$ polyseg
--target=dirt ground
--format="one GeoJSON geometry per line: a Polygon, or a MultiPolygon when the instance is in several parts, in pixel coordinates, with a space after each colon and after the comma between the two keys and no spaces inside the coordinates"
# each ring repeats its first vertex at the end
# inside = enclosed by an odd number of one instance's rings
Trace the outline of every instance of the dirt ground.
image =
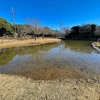
{"type": "Polygon", "coordinates": [[[45,80],[47,81],[40,80],[36,81],[29,78],[28,79],[23,77],[15,76],[0,74],[0,100],[100,100],[100,76],[92,79],[85,79],[87,80],[79,79],[67,79],[51,80],[52,81],[45,80]]]}
{"type": "Polygon", "coordinates": [[[3,44],[2,41],[2,39],[0,39],[0,48],[6,48],[20,46],[29,46],[43,44],[57,42],[62,41],[59,39],[47,38],[43,39],[41,38],[37,38],[36,41],[34,39],[20,40],[3,40],[3,44]]]}

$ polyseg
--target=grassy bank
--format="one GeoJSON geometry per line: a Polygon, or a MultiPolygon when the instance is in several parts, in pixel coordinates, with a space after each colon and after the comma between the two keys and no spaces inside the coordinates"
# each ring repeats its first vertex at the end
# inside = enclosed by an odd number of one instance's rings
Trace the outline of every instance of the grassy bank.
{"type": "Polygon", "coordinates": [[[96,47],[100,47],[100,42],[93,42],[93,43],[96,47]]]}
{"type": "Polygon", "coordinates": [[[2,40],[0,40],[1,41],[0,44],[0,48],[7,48],[11,47],[24,46],[28,46],[37,45],[49,43],[52,43],[62,41],[59,39],[47,38],[45,39],[39,38],[35,41],[34,39],[20,40],[14,40],[16,41],[12,40],[10,41],[4,40],[2,44],[2,40]]]}
{"type": "Polygon", "coordinates": [[[91,44],[94,49],[99,52],[100,52],[100,43],[98,42],[94,42],[91,44]]]}
{"type": "Polygon", "coordinates": [[[0,100],[100,100],[100,76],[93,79],[89,79],[85,80],[82,79],[78,80],[72,79],[74,80],[68,79],[63,79],[47,81],[42,81],[44,80],[39,81],[35,81],[29,78],[30,79],[23,78],[25,77],[12,76],[8,75],[0,74],[0,100]]]}

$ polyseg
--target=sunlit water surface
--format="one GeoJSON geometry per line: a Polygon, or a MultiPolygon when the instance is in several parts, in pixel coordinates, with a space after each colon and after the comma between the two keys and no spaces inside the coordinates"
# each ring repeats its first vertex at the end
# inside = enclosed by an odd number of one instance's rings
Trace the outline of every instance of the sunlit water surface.
{"type": "Polygon", "coordinates": [[[72,79],[81,78],[91,78],[100,75],[100,54],[92,48],[89,46],[91,42],[92,41],[76,41],[66,40],[68,41],[57,42],[59,43],[47,44],[38,46],[34,46],[30,47],[29,46],[25,47],[19,47],[4,49],[0,49],[0,73],[13,75],[17,75],[27,77],[29,77],[35,80],[49,80],[61,78],[74,78],[72,79]]]}

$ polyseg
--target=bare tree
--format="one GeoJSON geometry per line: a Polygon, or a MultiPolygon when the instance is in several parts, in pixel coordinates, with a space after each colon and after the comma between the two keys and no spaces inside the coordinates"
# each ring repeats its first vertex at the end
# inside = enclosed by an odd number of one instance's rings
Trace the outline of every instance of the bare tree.
{"type": "Polygon", "coordinates": [[[42,25],[38,30],[39,35],[44,39],[45,29],[42,25]]]}
{"type": "Polygon", "coordinates": [[[34,19],[33,22],[33,28],[35,36],[34,38],[36,41],[36,39],[38,32],[39,24],[39,20],[38,19],[34,19]]]}

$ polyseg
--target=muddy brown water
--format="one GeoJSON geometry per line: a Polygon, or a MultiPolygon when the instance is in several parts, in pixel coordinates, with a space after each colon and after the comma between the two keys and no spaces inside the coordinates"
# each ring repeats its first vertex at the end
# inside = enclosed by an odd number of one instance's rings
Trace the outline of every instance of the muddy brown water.
{"type": "Polygon", "coordinates": [[[78,41],[66,40],[68,41],[64,41],[56,43],[35,46],[17,47],[4,49],[0,49],[0,73],[5,74],[16,75],[20,76],[29,77],[35,80],[50,80],[62,78],[70,78],[74,79],[79,78],[83,79],[83,78],[87,79],[88,78],[92,78],[96,76],[100,75],[100,54],[88,45],[93,41],[78,41]]]}

